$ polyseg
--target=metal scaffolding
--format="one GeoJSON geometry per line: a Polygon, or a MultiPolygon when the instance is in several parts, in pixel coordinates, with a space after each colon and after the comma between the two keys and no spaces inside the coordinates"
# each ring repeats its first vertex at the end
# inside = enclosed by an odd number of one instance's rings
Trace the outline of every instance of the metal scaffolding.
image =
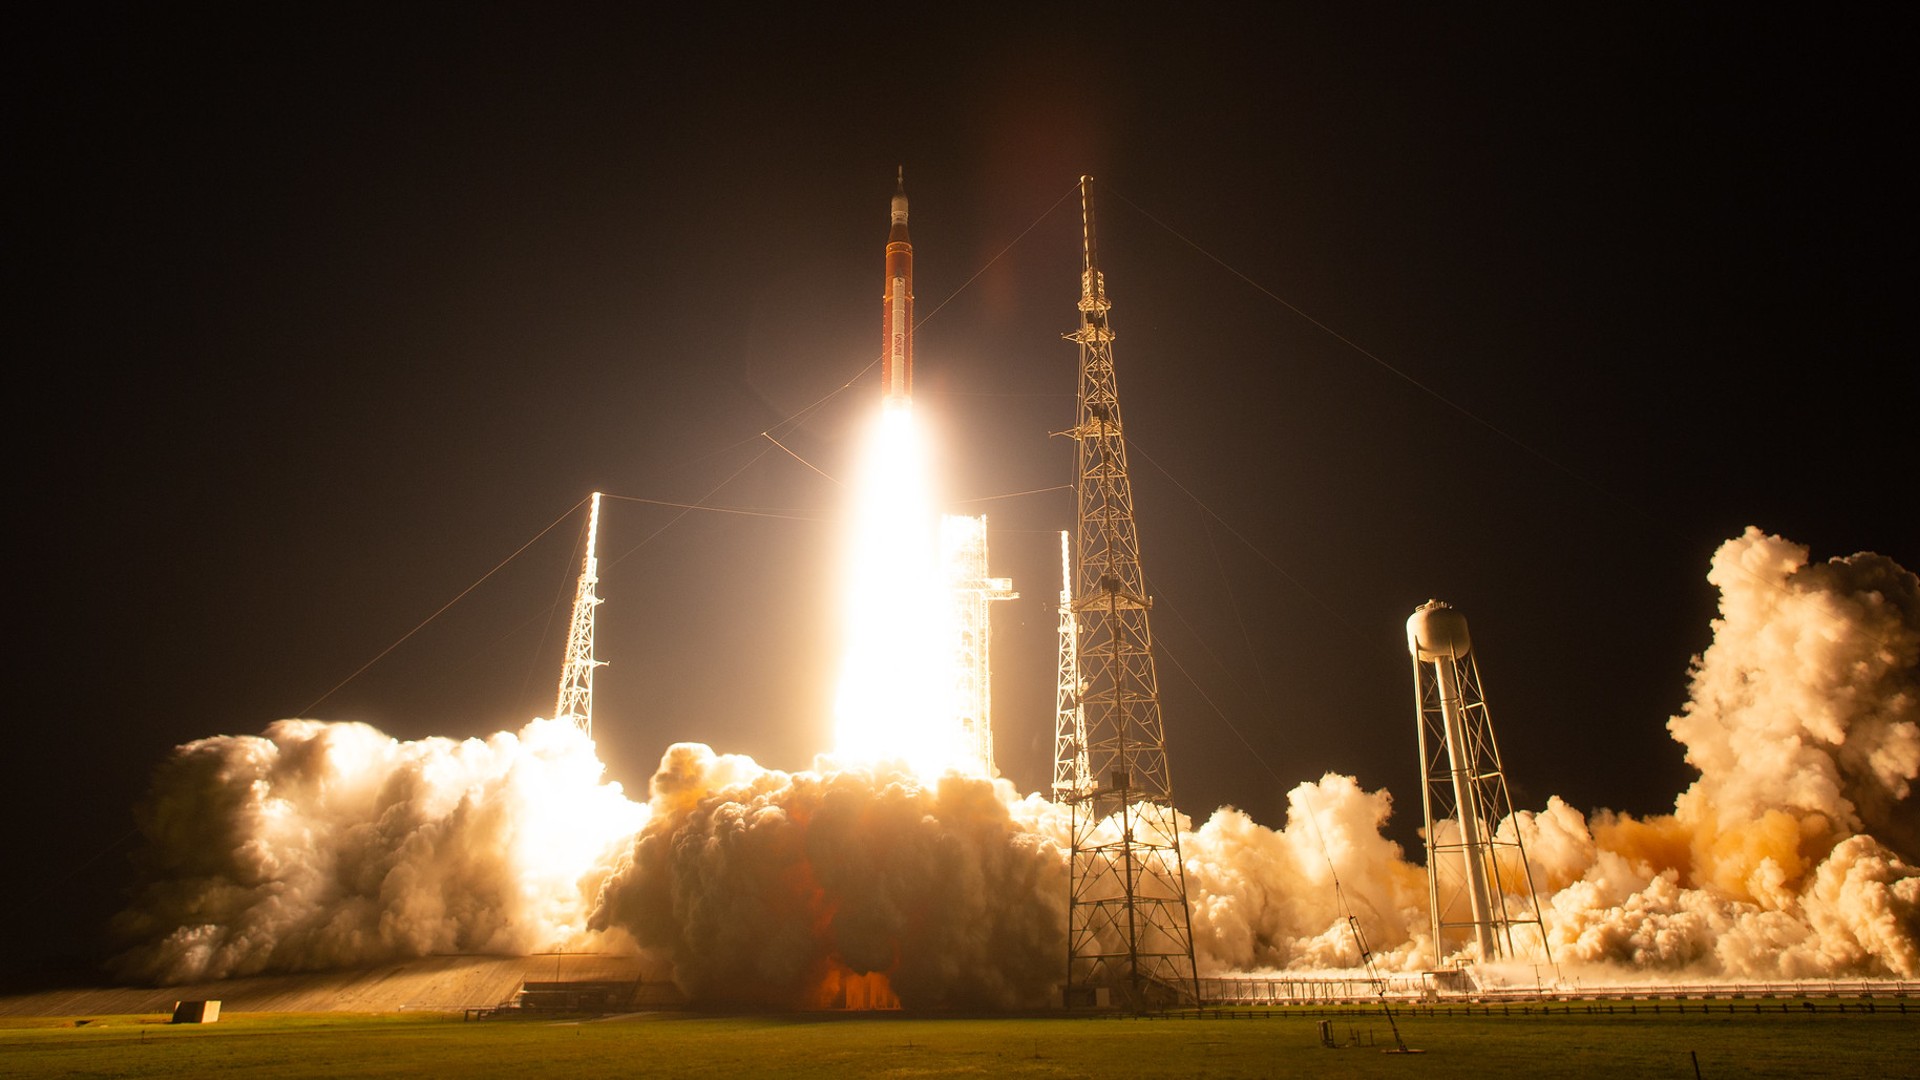
{"type": "Polygon", "coordinates": [[[1081,177],[1084,257],[1079,329],[1067,337],[1080,345],[1078,425],[1066,433],[1077,441],[1077,584],[1071,602],[1076,637],[1078,746],[1057,739],[1055,778],[1074,777],[1065,797],[1071,809],[1071,837],[1067,995],[1070,1002],[1092,1003],[1103,989],[1114,1003],[1141,1009],[1199,1001],[1177,815],[1174,808],[1148,618],[1151,601],[1145,590],[1114,368],[1103,274],[1098,268],[1090,177],[1081,177]]]}
{"type": "Polygon", "coordinates": [[[967,773],[989,778],[999,774],[993,756],[990,671],[991,602],[1018,598],[1009,578],[988,576],[987,521],[985,516],[944,515],[941,522],[941,550],[956,616],[954,708],[967,773]]]}
{"type": "Polygon", "coordinates": [[[592,686],[594,669],[606,662],[594,659],[594,613],[601,600],[595,593],[597,582],[597,563],[595,548],[601,493],[592,493],[583,564],[573,607],[566,654],[559,683],[554,719],[568,719],[591,738],[592,732],[592,686]]]}
{"type": "Polygon", "coordinates": [[[1074,616],[1070,552],[1070,532],[1063,530],[1060,535],[1061,547],[1062,581],[1059,602],[1055,761],[1052,789],[1055,802],[1067,802],[1074,792],[1087,789],[1089,782],[1085,720],[1080,701],[1083,688],[1079,676],[1077,648],[1077,621],[1074,616]]]}

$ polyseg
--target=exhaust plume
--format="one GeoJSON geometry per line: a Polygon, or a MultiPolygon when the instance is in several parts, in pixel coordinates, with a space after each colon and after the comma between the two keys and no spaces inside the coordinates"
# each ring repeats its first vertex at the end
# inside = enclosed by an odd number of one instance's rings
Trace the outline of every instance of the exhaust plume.
{"type": "MultiPolygon", "coordinates": [[[[401,742],[360,724],[285,719],[258,736],[207,738],[176,749],[141,807],[141,882],[114,927],[131,945],[117,962],[122,975],[165,982],[368,964],[449,951],[519,952],[632,942],[671,961],[679,986],[697,1003],[795,1007],[861,1002],[961,1008],[1043,1005],[1065,971],[1067,810],[996,781],[951,775],[925,782],[904,766],[818,762],[814,771],[784,773],[692,743],[668,748],[641,805],[605,781],[589,740],[570,724],[541,721],[485,740],[401,742]]],[[[1602,979],[1920,976],[1920,806],[1920,579],[1882,556],[1863,554],[1813,565],[1805,548],[1752,528],[1717,551],[1708,577],[1722,592],[1712,645],[1693,661],[1689,699],[1667,725],[1700,775],[1666,815],[1584,814],[1556,797],[1497,825],[1525,842],[1555,962],[1602,979]]],[[[1290,791],[1287,821],[1275,830],[1228,806],[1182,831],[1201,973],[1354,968],[1361,960],[1345,917],[1351,910],[1381,965],[1410,972],[1432,965],[1425,872],[1382,834],[1393,799],[1332,773],[1290,791]]]]}
{"type": "Polygon", "coordinates": [[[787,774],[692,743],[670,747],[650,785],[652,815],[603,892],[594,927],[623,929],[642,945],[671,957],[677,983],[694,1001],[734,1005],[823,1007],[848,978],[879,975],[901,1004],[911,1007],[1017,1007],[1044,1004],[1064,965],[1066,883],[1064,853],[1044,823],[1055,811],[1048,803],[1017,799],[1010,784],[951,774],[925,785],[903,766],[787,774]]]}
{"type": "Polygon", "coordinates": [[[121,976],[167,983],[260,973],[349,967],[452,951],[522,953],[579,941],[611,846],[640,826],[646,811],[605,782],[590,740],[570,723],[536,720],[518,732],[459,742],[438,738],[403,743],[363,724],[293,719],[276,722],[262,736],[214,737],[183,745],[161,766],[137,817],[147,845],[136,860],[142,881],[112,930],[134,945],[113,963],[121,976]]]}
{"type": "MultiPolygon", "coordinates": [[[[1590,819],[1554,797],[1541,812],[1522,811],[1498,825],[1504,839],[1520,832],[1542,899],[1552,958],[1567,965],[1604,965],[1616,978],[1637,972],[1751,978],[1870,976],[1920,977],[1920,873],[1915,864],[1918,807],[1911,795],[1920,771],[1920,579],[1882,556],[1865,554],[1810,565],[1806,548],[1753,528],[1718,549],[1708,578],[1722,593],[1713,644],[1693,662],[1690,699],[1667,725],[1701,775],[1676,801],[1674,814],[1641,819],[1600,809],[1590,819]]],[[[1423,874],[1378,834],[1391,806],[1386,791],[1363,793],[1350,778],[1331,776],[1293,790],[1287,826],[1275,833],[1254,825],[1238,810],[1222,809],[1185,841],[1194,891],[1196,948],[1213,971],[1357,966],[1359,955],[1332,905],[1325,864],[1331,855],[1355,914],[1383,964],[1410,971],[1432,964],[1423,874]],[[1326,836],[1327,855],[1307,828],[1316,815],[1326,836]]]]}

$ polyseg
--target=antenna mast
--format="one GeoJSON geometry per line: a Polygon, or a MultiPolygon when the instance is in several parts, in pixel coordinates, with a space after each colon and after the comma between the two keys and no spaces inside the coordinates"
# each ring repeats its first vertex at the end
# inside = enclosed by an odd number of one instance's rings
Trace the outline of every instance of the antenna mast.
{"type": "Polygon", "coordinates": [[[601,493],[593,492],[592,497],[583,564],[572,612],[567,649],[558,690],[554,719],[568,719],[591,738],[592,732],[592,682],[594,669],[606,662],[594,659],[594,610],[603,601],[594,593],[597,582],[597,563],[595,548],[601,493]]]}
{"type": "Polygon", "coordinates": [[[1067,337],[1080,345],[1078,425],[1066,433],[1077,441],[1077,587],[1070,602],[1076,625],[1080,717],[1085,729],[1070,765],[1064,759],[1068,747],[1057,746],[1056,781],[1070,774],[1071,841],[1067,994],[1071,1002],[1096,1003],[1103,988],[1119,1003],[1139,1008],[1198,1002],[1198,989],[1177,816],[1173,802],[1148,619],[1151,599],[1146,595],[1116,386],[1103,276],[1098,267],[1089,176],[1081,177],[1084,258],[1079,330],[1067,337]]]}

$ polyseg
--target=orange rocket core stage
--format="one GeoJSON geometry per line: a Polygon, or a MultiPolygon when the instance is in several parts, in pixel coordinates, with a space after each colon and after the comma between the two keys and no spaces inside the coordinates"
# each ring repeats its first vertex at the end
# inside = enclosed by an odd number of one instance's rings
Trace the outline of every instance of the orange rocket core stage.
{"type": "Polygon", "coordinates": [[[902,166],[891,206],[891,224],[886,251],[886,280],[883,298],[883,395],[886,401],[903,403],[910,400],[912,387],[913,323],[912,296],[912,250],[908,232],[908,203],[904,188],[904,170],[902,166]]]}

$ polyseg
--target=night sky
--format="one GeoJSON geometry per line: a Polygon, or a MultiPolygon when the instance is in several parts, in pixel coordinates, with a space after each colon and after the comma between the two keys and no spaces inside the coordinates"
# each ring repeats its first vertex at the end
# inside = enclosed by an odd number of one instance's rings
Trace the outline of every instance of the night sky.
{"type": "Polygon", "coordinates": [[[1050,778],[1059,528],[1070,527],[1073,411],[1080,173],[1103,184],[1098,210],[1177,804],[1197,817],[1226,802],[1277,826],[1288,787],[1334,769],[1395,793],[1394,837],[1413,844],[1419,801],[1405,617],[1432,596],[1468,614],[1516,803],[1662,812],[1693,776],[1663,724],[1685,702],[1688,659],[1711,642],[1710,554],[1750,524],[1811,546],[1816,560],[1871,549],[1920,568],[1913,490],[1915,385],[1895,257],[1912,238],[1901,35],[1862,16],[1522,8],[1508,15],[1343,4],[1337,17],[1210,4],[1208,25],[1087,6],[1054,14],[746,14],[696,25],[618,8],[66,6],[10,36],[8,272],[13,320],[13,655],[7,764],[7,972],[95,956],[131,872],[133,804],[169,747],[298,715],[369,722],[400,738],[483,736],[551,711],[588,492],[612,494],[603,516],[596,734],[610,776],[638,795],[667,744],[691,739],[793,770],[830,743],[840,511],[858,428],[878,403],[882,260],[895,167],[905,164],[916,256],[916,407],[935,431],[948,508],[989,515],[993,564],[1023,595],[995,608],[995,721],[1000,768],[1025,792],[1050,778]],[[355,679],[339,684],[524,546],[523,552],[355,679]]]}

